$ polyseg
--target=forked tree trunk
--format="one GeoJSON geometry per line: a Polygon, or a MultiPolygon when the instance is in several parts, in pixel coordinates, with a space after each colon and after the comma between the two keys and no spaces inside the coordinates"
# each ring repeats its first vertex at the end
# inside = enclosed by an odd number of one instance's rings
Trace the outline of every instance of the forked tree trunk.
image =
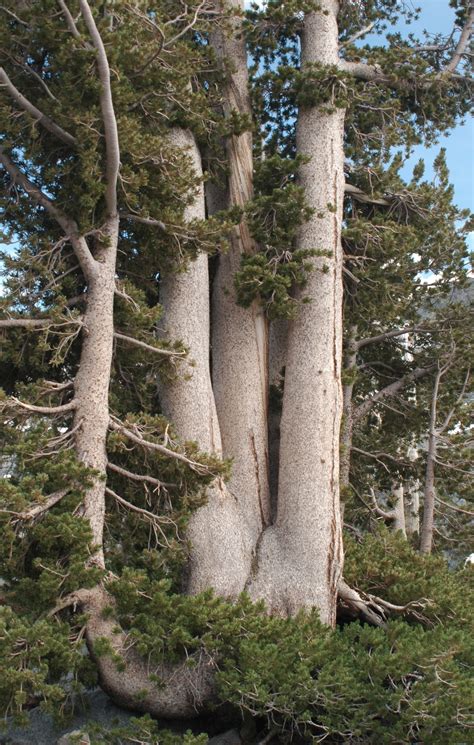
{"type": "MultiPolygon", "coordinates": [[[[337,588],[342,569],[342,548],[339,497],[339,438],[342,403],[340,371],[342,322],[342,251],[340,238],[344,189],[343,148],[344,112],[338,109],[329,113],[322,106],[300,109],[297,130],[297,152],[311,159],[300,169],[299,180],[316,214],[300,229],[298,248],[329,251],[329,258],[313,258],[314,269],[305,290],[312,303],[302,305],[297,318],[289,323],[286,370],[281,427],[280,458],[277,516],[274,525],[263,534],[254,575],[249,587],[252,596],[264,598],[272,612],[292,615],[302,608],[317,607],[324,623],[335,624],[337,588]]],[[[306,15],[302,41],[302,68],[312,63],[327,65],[337,64],[338,52],[337,1],[325,0],[319,3],[320,9],[306,15]]]]}

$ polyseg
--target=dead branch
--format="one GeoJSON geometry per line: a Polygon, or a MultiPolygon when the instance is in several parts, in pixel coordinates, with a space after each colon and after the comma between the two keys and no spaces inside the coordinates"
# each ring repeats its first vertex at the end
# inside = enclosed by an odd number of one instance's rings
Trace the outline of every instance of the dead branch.
{"type": "Polygon", "coordinates": [[[428,619],[418,611],[424,608],[429,604],[429,600],[424,598],[415,601],[411,601],[405,605],[396,605],[385,600],[375,595],[351,588],[342,578],[338,585],[338,599],[340,603],[361,618],[371,624],[377,626],[384,626],[388,618],[392,615],[412,614],[420,622],[428,623],[428,619]]]}
{"type": "Polygon", "coordinates": [[[455,505],[449,503],[441,499],[436,495],[434,497],[437,502],[450,509],[467,515],[471,517],[474,517],[474,512],[467,510],[461,508],[455,505]]]}
{"type": "Polygon", "coordinates": [[[42,112],[23,95],[13,84],[3,67],[0,67],[0,84],[9,94],[15,102],[35,119],[47,130],[68,145],[72,146],[76,145],[77,141],[75,137],[58,125],[49,117],[42,112]]]}
{"type": "Polygon", "coordinates": [[[109,487],[105,487],[105,493],[112,497],[115,501],[128,510],[138,514],[153,524],[160,534],[165,546],[170,547],[170,544],[161,526],[162,524],[173,525],[175,529],[177,538],[179,538],[179,536],[176,523],[170,518],[166,516],[159,516],[147,510],[134,505],[123,498],[111,489],[109,487]]]}

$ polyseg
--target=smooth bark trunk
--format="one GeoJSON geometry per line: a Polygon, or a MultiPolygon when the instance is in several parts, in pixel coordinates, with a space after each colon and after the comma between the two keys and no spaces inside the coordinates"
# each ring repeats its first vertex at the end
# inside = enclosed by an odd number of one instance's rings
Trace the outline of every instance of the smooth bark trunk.
{"type": "MultiPolygon", "coordinates": [[[[210,377],[210,325],[208,257],[202,253],[184,272],[164,277],[160,288],[160,301],[164,308],[164,315],[161,325],[165,336],[182,340],[189,350],[188,357],[193,366],[179,370],[175,381],[158,385],[163,412],[172,422],[181,439],[197,441],[203,451],[222,455],[221,435],[210,377]]],[[[252,547],[242,530],[243,518],[238,504],[220,478],[207,489],[207,504],[195,512],[190,521],[187,534],[191,544],[189,574],[186,585],[189,592],[196,593],[212,586],[221,596],[234,597],[243,590],[250,567],[252,547]]],[[[171,136],[174,145],[188,150],[193,162],[196,175],[202,176],[201,160],[193,135],[187,131],[174,129],[171,136]]],[[[202,189],[186,213],[187,219],[205,219],[204,193],[202,189]]]]}
{"type": "MultiPolygon", "coordinates": [[[[342,569],[342,547],[339,496],[339,441],[342,404],[340,371],[342,322],[342,251],[340,238],[344,189],[343,154],[344,111],[326,112],[322,106],[300,109],[297,130],[297,151],[311,160],[300,168],[299,181],[315,214],[301,229],[297,248],[328,250],[330,258],[313,258],[313,271],[304,292],[311,298],[311,303],[302,305],[297,318],[289,324],[287,358],[281,429],[278,506],[275,524],[264,533],[259,549],[258,560],[249,589],[253,598],[263,597],[271,612],[292,615],[302,608],[317,607],[324,623],[335,624],[337,588],[342,569]]],[[[325,0],[319,10],[306,14],[302,42],[302,68],[311,63],[337,64],[338,54],[337,2],[325,0]]]]}

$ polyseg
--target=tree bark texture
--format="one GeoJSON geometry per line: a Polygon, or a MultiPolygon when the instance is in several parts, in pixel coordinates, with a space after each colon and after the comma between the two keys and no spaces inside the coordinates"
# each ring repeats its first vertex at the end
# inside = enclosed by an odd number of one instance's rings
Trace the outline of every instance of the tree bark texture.
{"type": "Polygon", "coordinates": [[[435,495],[435,464],[437,453],[437,434],[436,430],[437,410],[437,406],[439,386],[443,370],[441,369],[436,373],[433,389],[431,404],[429,437],[428,441],[423,506],[423,514],[420,537],[420,549],[421,553],[431,553],[433,543],[434,521],[435,495]]]}
{"type": "MultiPolygon", "coordinates": [[[[275,523],[264,533],[259,547],[258,560],[249,588],[252,597],[265,599],[271,611],[291,615],[301,608],[318,607],[324,623],[335,624],[337,587],[342,569],[342,546],[339,501],[339,438],[342,403],[340,370],[342,323],[342,251],[340,238],[344,189],[344,164],[343,141],[344,112],[339,110],[329,113],[320,106],[300,109],[297,130],[297,151],[311,160],[300,168],[299,180],[315,213],[299,232],[298,248],[330,251],[330,258],[313,258],[314,268],[305,291],[312,303],[302,305],[297,318],[289,323],[285,382],[281,428],[278,503],[275,523]]],[[[319,10],[307,14],[302,37],[302,67],[312,63],[337,64],[338,54],[337,2],[326,0],[319,10]]]]}

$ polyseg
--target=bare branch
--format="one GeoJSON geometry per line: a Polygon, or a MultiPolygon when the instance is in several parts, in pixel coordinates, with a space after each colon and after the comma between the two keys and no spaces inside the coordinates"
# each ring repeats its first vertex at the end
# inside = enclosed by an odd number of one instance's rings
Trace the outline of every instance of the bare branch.
{"type": "Polygon", "coordinates": [[[174,357],[182,357],[187,353],[184,351],[178,351],[170,350],[154,346],[142,341],[114,331],[114,338],[124,341],[129,344],[143,349],[163,356],[174,357]]]}
{"type": "Polygon", "coordinates": [[[466,373],[465,379],[460,393],[455,402],[453,406],[447,415],[441,427],[437,428],[437,434],[439,435],[443,433],[449,424],[455,411],[456,407],[462,400],[466,392],[467,387],[470,377],[470,366],[466,373]]]}
{"type": "Polygon", "coordinates": [[[38,406],[23,402],[15,397],[11,397],[9,400],[19,407],[31,412],[36,413],[50,415],[57,415],[72,411],[76,408],[76,402],[74,399],[64,404],[54,407],[38,406]]]}
{"type": "Polygon", "coordinates": [[[3,67],[0,67],[0,84],[10,95],[17,104],[26,111],[42,125],[47,130],[65,143],[71,146],[75,145],[78,140],[58,125],[49,117],[42,112],[33,104],[14,86],[3,67]]]}
{"type": "Polygon", "coordinates": [[[177,460],[186,464],[193,470],[202,475],[206,475],[213,474],[213,471],[207,466],[192,460],[180,453],[172,450],[158,443],[152,442],[144,439],[140,433],[133,431],[114,418],[110,418],[110,429],[120,432],[133,442],[142,447],[149,450],[153,450],[163,455],[177,460]]]}
{"type": "Polygon", "coordinates": [[[90,277],[95,273],[96,267],[96,262],[91,253],[85,238],[79,235],[78,227],[74,220],[70,218],[63,212],[42,192],[40,188],[30,181],[26,175],[18,168],[0,146],[0,162],[7,171],[12,179],[14,183],[18,183],[30,197],[43,207],[60,226],[70,240],[81,267],[86,277],[90,277]]]}
{"type": "Polygon", "coordinates": [[[381,401],[386,398],[391,397],[404,388],[410,383],[415,381],[421,378],[433,370],[433,366],[425,368],[418,368],[380,390],[371,397],[355,408],[353,412],[353,419],[354,423],[358,422],[365,417],[376,403],[381,401]]]}
{"type": "Polygon", "coordinates": [[[161,526],[162,524],[173,525],[176,531],[177,536],[179,539],[176,523],[170,518],[166,516],[159,516],[148,510],[139,507],[129,502],[108,487],[105,487],[105,493],[112,497],[115,501],[128,510],[138,514],[153,524],[160,534],[165,545],[169,548],[170,544],[161,526]]]}
{"type": "Polygon", "coordinates": [[[120,161],[120,153],[117,123],[114,110],[111,87],[110,70],[106,52],[101,36],[97,28],[94,18],[87,0],[79,0],[80,9],[97,53],[97,62],[101,87],[100,101],[103,120],[106,146],[106,200],[109,216],[115,216],[117,212],[117,184],[120,161]]]}
{"type": "Polygon", "coordinates": [[[471,8],[466,22],[463,28],[452,58],[446,66],[445,71],[453,73],[456,69],[462,58],[470,42],[474,20],[474,8],[471,4],[471,8]]]}

